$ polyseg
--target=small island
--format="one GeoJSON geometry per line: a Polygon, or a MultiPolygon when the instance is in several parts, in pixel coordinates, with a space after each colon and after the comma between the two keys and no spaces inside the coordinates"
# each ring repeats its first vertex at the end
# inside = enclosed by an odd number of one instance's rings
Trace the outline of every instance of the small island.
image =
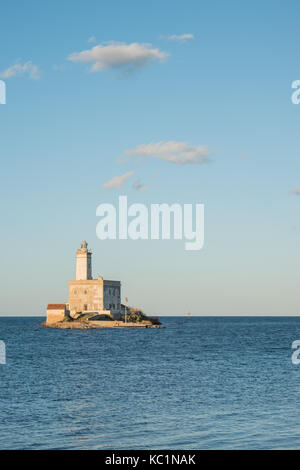
{"type": "Polygon", "coordinates": [[[55,328],[70,329],[118,328],[164,328],[158,317],[146,316],[141,309],[127,306],[121,303],[121,281],[104,280],[101,275],[96,279],[92,279],[92,269],[91,252],[87,247],[87,241],[82,241],[81,248],[76,251],[76,280],[69,281],[69,301],[65,303],[48,304],[46,321],[42,323],[42,326],[55,328]]]}
{"type": "Polygon", "coordinates": [[[106,314],[84,313],[78,313],[73,317],[67,314],[63,318],[63,319],[56,322],[45,322],[41,324],[47,327],[69,329],[82,329],[105,328],[164,328],[157,317],[151,317],[147,316],[140,310],[130,307],[126,307],[126,314],[122,315],[118,321],[111,316],[106,314]]]}

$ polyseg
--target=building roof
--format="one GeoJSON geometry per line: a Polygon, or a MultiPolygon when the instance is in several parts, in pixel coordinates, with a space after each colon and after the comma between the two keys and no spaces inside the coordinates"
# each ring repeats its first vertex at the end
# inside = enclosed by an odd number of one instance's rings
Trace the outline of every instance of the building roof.
{"type": "Polygon", "coordinates": [[[65,309],[66,304],[48,304],[47,309],[47,310],[56,309],[65,309]]]}
{"type": "Polygon", "coordinates": [[[113,287],[113,285],[118,286],[121,284],[121,281],[107,280],[102,281],[106,284],[111,284],[113,287]]]}

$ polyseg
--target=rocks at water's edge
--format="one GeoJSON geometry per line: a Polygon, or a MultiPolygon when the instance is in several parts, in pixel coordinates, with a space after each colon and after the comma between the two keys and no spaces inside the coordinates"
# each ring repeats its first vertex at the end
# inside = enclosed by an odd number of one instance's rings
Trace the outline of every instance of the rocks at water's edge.
{"type": "Polygon", "coordinates": [[[79,321],[73,320],[75,321],[60,321],[56,323],[49,323],[45,322],[40,325],[51,328],[66,329],[85,329],[108,328],[166,328],[160,324],[154,324],[149,321],[142,322],[138,323],[131,322],[113,321],[79,321]]]}

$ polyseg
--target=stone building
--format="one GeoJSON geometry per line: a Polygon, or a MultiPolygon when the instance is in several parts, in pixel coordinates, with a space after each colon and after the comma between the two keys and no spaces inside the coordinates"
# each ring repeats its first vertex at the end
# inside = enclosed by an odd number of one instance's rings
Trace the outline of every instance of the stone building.
{"type": "Polygon", "coordinates": [[[66,311],[66,304],[48,304],[47,309],[47,322],[50,323],[55,323],[63,319],[65,315],[66,311]]]}
{"type": "Polygon", "coordinates": [[[69,296],[68,303],[64,304],[49,304],[47,310],[47,323],[53,323],[54,321],[59,321],[58,318],[62,320],[66,313],[72,316],[78,313],[90,313],[111,315],[115,319],[119,319],[121,315],[121,285],[120,281],[105,280],[100,276],[96,279],[92,279],[92,253],[88,249],[88,245],[86,241],[82,241],[81,246],[76,253],[76,280],[69,280],[69,296]],[[56,308],[55,315],[53,306],[59,306],[59,312],[56,308]]]}

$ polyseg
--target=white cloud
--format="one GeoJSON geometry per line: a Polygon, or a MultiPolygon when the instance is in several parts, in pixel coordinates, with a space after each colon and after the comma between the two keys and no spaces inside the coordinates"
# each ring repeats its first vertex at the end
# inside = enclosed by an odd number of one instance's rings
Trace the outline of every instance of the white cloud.
{"type": "Polygon", "coordinates": [[[291,189],[290,194],[300,195],[300,188],[297,188],[292,190],[291,189]]]}
{"type": "Polygon", "coordinates": [[[107,182],[103,184],[103,188],[106,189],[117,189],[123,187],[127,179],[131,177],[134,174],[133,170],[122,175],[113,177],[112,179],[107,182]]]}
{"type": "Polygon", "coordinates": [[[40,72],[38,66],[34,65],[31,61],[28,61],[23,64],[19,63],[17,63],[7,68],[7,69],[0,73],[0,78],[8,79],[9,78],[16,76],[23,76],[27,74],[30,79],[36,80],[40,78],[40,72]]]}
{"type": "Polygon", "coordinates": [[[91,36],[90,38],[89,36],[88,43],[92,43],[96,42],[96,37],[95,36],[91,36]]]}
{"type": "Polygon", "coordinates": [[[149,188],[147,186],[142,184],[139,179],[138,181],[137,179],[137,181],[133,183],[132,187],[137,190],[139,191],[146,190],[149,188]]]}
{"type": "Polygon", "coordinates": [[[157,60],[161,61],[167,57],[167,54],[159,50],[160,49],[151,48],[151,44],[144,44],[134,43],[128,44],[122,43],[110,42],[103,45],[98,45],[88,50],[84,50],[80,52],[73,52],[67,59],[75,63],[81,62],[88,63],[92,63],[90,70],[93,72],[100,71],[107,69],[122,68],[130,69],[140,67],[145,65],[152,60],[157,60]]]}
{"type": "Polygon", "coordinates": [[[190,34],[173,35],[169,36],[168,39],[168,40],[172,41],[185,42],[189,39],[193,39],[195,37],[194,34],[188,33],[190,34]]]}
{"type": "Polygon", "coordinates": [[[135,149],[126,151],[126,154],[134,156],[153,157],[161,159],[171,163],[182,164],[200,164],[208,161],[208,156],[212,153],[204,146],[192,146],[184,142],[167,141],[169,142],[162,142],[138,145],[135,149]]]}

